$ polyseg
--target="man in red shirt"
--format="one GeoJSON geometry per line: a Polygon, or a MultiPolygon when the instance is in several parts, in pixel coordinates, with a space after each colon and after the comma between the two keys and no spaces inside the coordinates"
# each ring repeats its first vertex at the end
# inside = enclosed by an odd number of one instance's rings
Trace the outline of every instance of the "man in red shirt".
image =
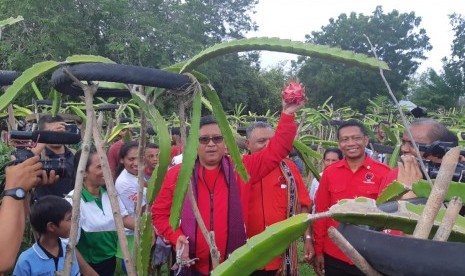
{"type": "MultiPolygon", "coordinates": [[[[379,187],[384,176],[389,172],[390,168],[387,166],[370,158],[365,152],[365,148],[368,144],[368,139],[365,128],[361,123],[354,121],[349,121],[342,124],[339,128],[337,134],[339,148],[340,148],[344,155],[344,159],[335,163],[324,170],[316,196],[315,202],[316,206],[316,213],[325,212],[333,205],[342,199],[351,199],[361,196],[376,199],[378,195],[379,187]]],[[[337,227],[338,223],[332,219],[319,219],[313,223],[314,231],[314,245],[316,257],[314,263],[315,271],[319,275],[364,275],[336,245],[332,242],[327,233],[328,228],[331,226],[337,227]]]]}
{"type": "MultiPolygon", "coordinates": [[[[247,215],[250,185],[245,185],[234,170],[234,166],[229,158],[225,154],[225,144],[219,127],[213,116],[207,116],[202,118],[200,123],[198,156],[191,181],[199,210],[208,231],[214,231],[216,244],[220,253],[220,263],[236,249],[244,244],[246,240],[244,221],[247,215]]],[[[181,226],[177,229],[172,229],[169,223],[169,218],[175,186],[180,169],[180,165],[176,165],[168,171],[160,192],[152,207],[152,213],[153,223],[158,232],[162,236],[178,249],[184,246],[183,260],[195,258],[200,258],[190,269],[191,275],[208,275],[212,269],[209,248],[206,241],[201,232],[194,217],[190,201],[186,196],[181,217],[181,226]]],[[[276,134],[270,141],[266,148],[255,154],[243,156],[243,161],[250,176],[250,183],[254,183],[267,175],[278,166],[280,161],[289,154],[297,130],[294,113],[302,108],[303,104],[290,104],[283,102],[283,107],[276,134]]]]}
{"type": "MultiPolygon", "coordinates": [[[[298,168],[292,160],[286,158],[281,161],[281,165],[277,167],[269,174],[255,183],[251,183],[248,217],[246,220],[247,237],[250,238],[264,231],[266,227],[280,221],[284,220],[300,211],[308,213],[311,205],[310,197],[298,168]],[[287,171],[292,175],[288,176],[287,171]]],[[[262,269],[255,271],[252,275],[264,275],[276,276],[279,270],[281,275],[297,275],[298,271],[298,261],[296,244],[293,244],[284,255],[277,257],[262,269]],[[287,259],[289,262],[282,262],[287,259]]],[[[267,146],[269,141],[274,135],[274,131],[270,124],[258,121],[246,128],[246,140],[245,144],[251,155],[262,150],[267,146]]],[[[310,231],[308,230],[305,236],[304,257],[307,262],[313,257],[313,249],[310,237],[310,231]]]]}
{"type": "Polygon", "coordinates": [[[144,161],[145,165],[144,170],[145,177],[147,181],[151,177],[153,172],[158,164],[159,159],[159,146],[155,144],[151,143],[150,143],[146,145],[146,148],[144,154],[144,161]]]}

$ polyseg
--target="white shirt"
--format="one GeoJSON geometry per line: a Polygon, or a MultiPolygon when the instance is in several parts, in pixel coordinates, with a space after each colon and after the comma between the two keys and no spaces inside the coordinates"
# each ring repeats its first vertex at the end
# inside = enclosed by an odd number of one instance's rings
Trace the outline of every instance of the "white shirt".
{"type": "MultiPolygon", "coordinates": [[[[138,180],[137,176],[130,174],[125,168],[121,173],[116,180],[115,185],[116,190],[118,195],[129,214],[129,216],[134,217],[135,209],[137,200],[138,186],[138,180]]],[[[143,191],[142,206],[146,205],[146,188],[144,187],[143,191]]],[[[133,230],[126,229],[126,234],[131,235],[134,233],[133,230]]]]}

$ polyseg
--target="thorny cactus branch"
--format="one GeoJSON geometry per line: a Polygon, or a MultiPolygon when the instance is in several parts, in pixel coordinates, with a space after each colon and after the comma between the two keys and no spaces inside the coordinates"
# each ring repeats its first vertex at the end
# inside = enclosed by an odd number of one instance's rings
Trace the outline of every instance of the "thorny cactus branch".
{"type": "Polygon", "coordinates": [[[144,194],[143,193],[144,187],[146,182],[144,176],[145,173],[144,168],[144,154],[146,147],[147,134],[146,136],[147,128],[147,119],[145,113],[141,110],[140,127],[140,135],[139,146],[137,155],[138,165],[138,182],[137,199],[135,213],[135,218],[134,241],[134,255],[136,258],[140,237],[140,226],[142,210],[142,203],[144,194]]]}
{"type": "Polygon", "coordinates": [[[337,229],[331,226],[328,230],[328,235],[331,239],[341,250],[364,274],[372,276],[381,276],[381,274],[375,270],[357,250],[351,245],[337,229]]]}
{"type": "MultiPolygon", "coordinates": [[[[93,117],[89,117],[86,121],[84,134],[81,148],[82,150],[76,174],[72,203],[73,206],[72,211],[72,219],[70,233],[67,246],[66,245],[65,260],[63,271],[57,272],[57,275],[70,275],[79,228],[80,212],[80,203],[84,174],[89,154],[91,143],[93,117]]],[[[86,113],[92,112],[89,108],[93,103],[93,96],[97,90],[97,86],[95,85],[88,86],[83,84],[73,76],[70,72],[65,69],[65,72],[73,79],[75,83],[79,82],[84,91],[86,104],[86,113]]]]}
{"type": "Polygon", "coordinates": [[[429,196],[427,202],[413,233],[414,238],[427,239],[431,231],[434,221],[439,210],[442,205],[447,192],[460,156],[460,147],[455,147],[447,152],[442,160],[441,166],[436,179],[429,196]]]}
{"type": "Polygon", "coordinates": [[[449,203],[449,204],[442,221],[433,239],[433,240],[442,241],[447,241],[449,237],[453,227],[456,221],[460,211],[463,205],[461,200],[460,197],[454,197],[449,203]]]}
{"type": "Polygon", "coordinates": [[[188,189],[187,193],[189,200],[190,200],[193,212],[196,219],[199,227],[209,247],[212,260],[212,264],[213,268],[216,268],[219,264],[220,257],[220,253],[216,245],[214,237],[214,233],[213,231],[209,232],[206,227],[204,222],[200,214],[196,200],[193,191],[192,187],[192,183],[188,183],[188,189]]]}
{"type": "MultiPolygon", "coordinates": [[[[402,110],[397,99],[392,91],[392,90],[384,75],[383,70],[381,67],[379,69],[381,77],[386,86],[388,90],[389,94],[394,102],[399,112],[406,131],[418,157],[419,163],[422,170],[430,186],[434,185],[433,184],[431,179],[427,172],[426,167],[421,157],[416,141],[415,141],[411,132],[409,128],[411,126],[410,125],[405,116],[405,115],[402,110]]],[[[376,49],[372,44],[368,36],[364,35],[366,38],[376,59],[379,61],[379,58],[377,54],[376,49]]]]}

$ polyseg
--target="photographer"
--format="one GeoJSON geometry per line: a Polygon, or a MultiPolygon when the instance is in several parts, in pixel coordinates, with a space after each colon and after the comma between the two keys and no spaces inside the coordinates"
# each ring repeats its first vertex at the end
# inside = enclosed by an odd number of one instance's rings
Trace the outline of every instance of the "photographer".
{"type": "Polygon", "coordinates": [[[33,187],[40,184],[44,185],[53,183],[58,178],[53,170],[48,177],[46,171],[42,170],[42,164],[39,160],[39,157],[35,156],[17,165],[7,167],[5,170],[5,177],[6,181],[2,201],[0,208],[0,273],[6,271],[11,268],[15,261],[20,247],[24,232],[27,206],[26,202],[27,194],[33,187]]]}
{"type": "MultiPolygon", "coordinates": [[[[38,143],[36,147],[32,149],[35,155],[41,155],[43,159],[51,159],[64,158],[65,162],[65,171],[63,176],[54,184],[50,186],[38,187],[34,190],[33,199],[36,200],[45,195],[56,195],[62,197],[66,195],[72,190],[74,189],[73,172],[74,156],[74,152],[63,144],[48,144],[38,143]]],[[[62,117],[58,116],[44,115],[39,119],[38,124],[39,130],[44,130],[61,132],[66,131],[66,125],[62,117]]]]}
{"type": "MultiPolygon", "coordinates": [[[[403,161],[398,163],[398,168],[392,170],[385,178],[380,188],[380,193],[391,183],[396,180],[405,185],[410,186],[422,178],[421,170],[417,161],[417,158],[422,158],[437,164],[441,164],[442,158],[431,154],[424,156],[425,153],[420,149],[421,156],[417,156],[415,150],[407,132],[408,131],[404,131],[402,139],[401,152],[402,153],[401,160],[403,161]]],[[[417,145],[422,144],[430,145],[437,141],[446,142],[450,142],[452,146],[458,146],[458,138],[442,124],[434,120],[425,118],[415,120],[410,126],[409,129],[417,145]]],[[[413,198],[417,196],[411,191],[403,195],[402,199],[413,198]]]]}

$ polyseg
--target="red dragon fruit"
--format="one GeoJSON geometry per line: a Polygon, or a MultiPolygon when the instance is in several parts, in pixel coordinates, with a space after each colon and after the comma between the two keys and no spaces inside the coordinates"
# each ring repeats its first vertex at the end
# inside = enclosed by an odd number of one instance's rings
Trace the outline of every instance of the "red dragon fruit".
{"type": "Polygon", "coordinates": [[[296,81],[291,80],[288,86],[284,87],[283,91],[282,92],[282,97],[286,103],[290,104],[291,103],[296,104],[300,104],[305,100],[306,96],[305,91],[305,87],[300,83],[296,81]]]}

